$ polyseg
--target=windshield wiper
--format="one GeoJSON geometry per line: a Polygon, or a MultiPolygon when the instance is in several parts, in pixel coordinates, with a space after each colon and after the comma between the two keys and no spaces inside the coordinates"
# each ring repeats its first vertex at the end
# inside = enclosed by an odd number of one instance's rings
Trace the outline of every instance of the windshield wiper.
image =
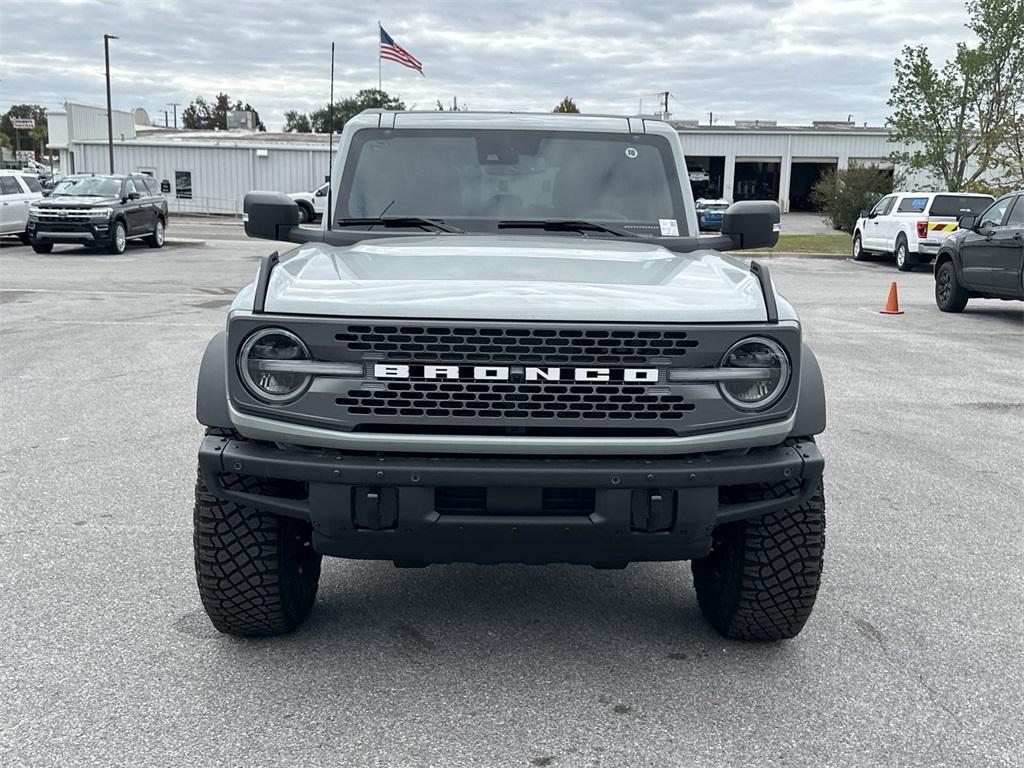
{"type": "Polygon", "coordinates": [[[565,219],[541,219],[537,220],[502,220],[497,223],[498,229],[541,229],[549,231],[601,232],[622,237],[637,237],[635,233],[604,224],[585,220],[565,219]]]}
{"type": "Polygon", "coordinates": [[[367,226],[382,225],[386,227],[399,227],[418,226],[425,229],[432,228],[437,231],[448,233],[465,233],[462,229],[446,224],[443,220],[424,217],[395,215],[391,216],[371,217],[363,218],[346,218],[337,220],[336,226],[367,226]]]}

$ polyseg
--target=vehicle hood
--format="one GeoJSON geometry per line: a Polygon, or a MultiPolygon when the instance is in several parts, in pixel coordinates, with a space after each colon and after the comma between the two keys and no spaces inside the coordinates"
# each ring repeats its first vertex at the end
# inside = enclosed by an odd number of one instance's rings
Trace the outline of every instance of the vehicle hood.
{"type": "Polygon", "coordinates": [[[120,198],[114,197],[61,195],[55,196],[51,196],[37,205],[42,208],[84,208],[103,207],[117,205],[121,203],[120,198]]]}
{"type": "MultiPolygon", "coordinates": [[[[265,301],[266,312],[325,316],[631,322],[764,322],[767,314],[759,282],[742,263],[708,250],[679,255],[657,245],[569,236],[477,235],[429,235],[368,240],[345,248],[310,242],[284,255],[272,274],[265,301]]],[[[237,297],[233,309],[253,309],[254,284],[237,297]]]]}

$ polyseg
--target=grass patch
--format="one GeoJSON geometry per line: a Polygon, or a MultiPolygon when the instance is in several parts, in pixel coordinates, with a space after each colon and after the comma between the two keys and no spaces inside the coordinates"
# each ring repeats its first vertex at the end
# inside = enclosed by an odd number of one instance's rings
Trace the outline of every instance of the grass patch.
{"type": "Polygon", "coordinates": [[[780,234],[778,244],[772,249],[760,249],[751,252],[771,253],[775,252],[821,254],[834,255],[849,255],[852,250],[852,240],[851,236],[842,232],[820,234],[780,234]]]}

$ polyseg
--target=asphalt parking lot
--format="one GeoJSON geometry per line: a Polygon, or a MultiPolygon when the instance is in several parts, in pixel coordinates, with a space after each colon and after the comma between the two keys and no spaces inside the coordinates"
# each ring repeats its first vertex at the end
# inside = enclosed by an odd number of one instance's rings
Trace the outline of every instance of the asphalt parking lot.
{"type": "Polygon", "coordinates": [[[722,640],[701,620],[686,564],[647,564],[609,572],[580,567],[446,566],[401,571],[388,564],[327,560],[315,612],[305,628],[286,638],[244,642],[216,634],[201,611],[192,566],[191,517],[195,454],[202,430],[193,417],[194,381],[205,342],[221,325],[234,292],[251,279],[269,243],[224,240],[154,249],[136,245],[118,257],[62,246],[46,257],[21,246],[0,249],[0,504],[0,607],[4,653],[0,660],[0,763],[6,766],[146,765],[533,766],[1020,766],[1024,739],[1024,551],[1020,498],[1024,498],[1024,304],[974,301],[963,316],[942,315],[934,306],[930,273],[899,274],[891,264],[817,259],[771,259],[775,282],[798,308],[823,368],[829,395],[829,429],[823,437],[829,521],[824,584],[815,613],[797,640],[763,646],[722,640]],[[878,314],[895,278],[906,315],[878,314]]]}

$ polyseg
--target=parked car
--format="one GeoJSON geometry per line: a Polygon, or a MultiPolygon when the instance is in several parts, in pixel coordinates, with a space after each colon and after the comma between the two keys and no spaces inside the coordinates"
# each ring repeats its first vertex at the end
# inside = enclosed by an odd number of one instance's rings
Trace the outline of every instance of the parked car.
{"type": "Polygon", "coordinates": [[[994,201],[992,196],[983,194],[940,192],[896,192],[883,197],[868,211],[863,211],[855,224],[852,255],[854,260],[861,261],[873,254],[893,255],[900,271],[912,271],[915,266],[931,264],[943,241],[958,229],[958,219],[966,215],[978,215],[994,201]]]}
{"type": "Polygon", "coordinates": [[[699,228],[702,231],[718,231],[721,229],[723,217],[725,212],[729,206],[729,202],[724,199],[711,199],[699,198],[695,203],[696,210],[699,228]]]}
{"type": "Polygon", "coordinates": [[[959,221],[960,229],[940,246],[935,269],[935,298],[939,309],[945,312],[961,312],[971,298],[1017,299],[1024,300],[1024,190],[1002,196],[978,216],[966,215],[959,221]]]}
{"type": "Polygon", "coordinates": [[[0,170],[0,235],[18,235],[26,245],[30,242],[28,231],[29,212],[32,205],[43,198],[43,190],[34,175],[11,170],[0,170]]]}
{"type": "Polygon", "coordinates": [[[130,239],[144,239],[153,248],[163,247],[168,217],[168,207],[156,179],[140,174],[126,175],[76,175],[67,177],[58,183],[49,197],[32,206],[29,212],[28,232],[33,249],[38,253],[50,253],[55,243],[75,243],[104,247],[111,253],[123,253],[130,239]]]}
{"type": "Polygon", "coordinates": [[[322,216],[326,208],[326,204],[329,187],[329,182],[311,191],[292,193],[287,195],[298,204],[299,210],[300,224],[311,222],[322,216]]]}
{"type": "Polygon", "coordinates": [[[203,606],[217,630],[240,635],[271,635],[293,630],[314,606],[322,556],[390,560],[403,567],[452,562],[577,563],[618,569],[630,562],[691,560],[697,603],[716,630],[731,638],[771,640],[795,636],[810,615],[822,572],[825,517],[822,456],[813,439],[825,429],[825,392],[819,368],[795,310],[777,291],[765,264],[728,258],[715,251],[771,247],[778,241],[779,206],[773,201],[736,202],[725,214],[721,234],[699,236],[679,132],[666,122],[643,118],[505,114],[399,113],[374,110],[347,120],[334,167],[332,206],[319,230],[298,226],[297,201],[276,192],[249,192],[244,201],[246,234],[270,240],[256,280],[236,296],[223,329],[209,343],[199,371],[197,417],[208,429],[199,450],[194,515],[195,568],[203,606]]]}

